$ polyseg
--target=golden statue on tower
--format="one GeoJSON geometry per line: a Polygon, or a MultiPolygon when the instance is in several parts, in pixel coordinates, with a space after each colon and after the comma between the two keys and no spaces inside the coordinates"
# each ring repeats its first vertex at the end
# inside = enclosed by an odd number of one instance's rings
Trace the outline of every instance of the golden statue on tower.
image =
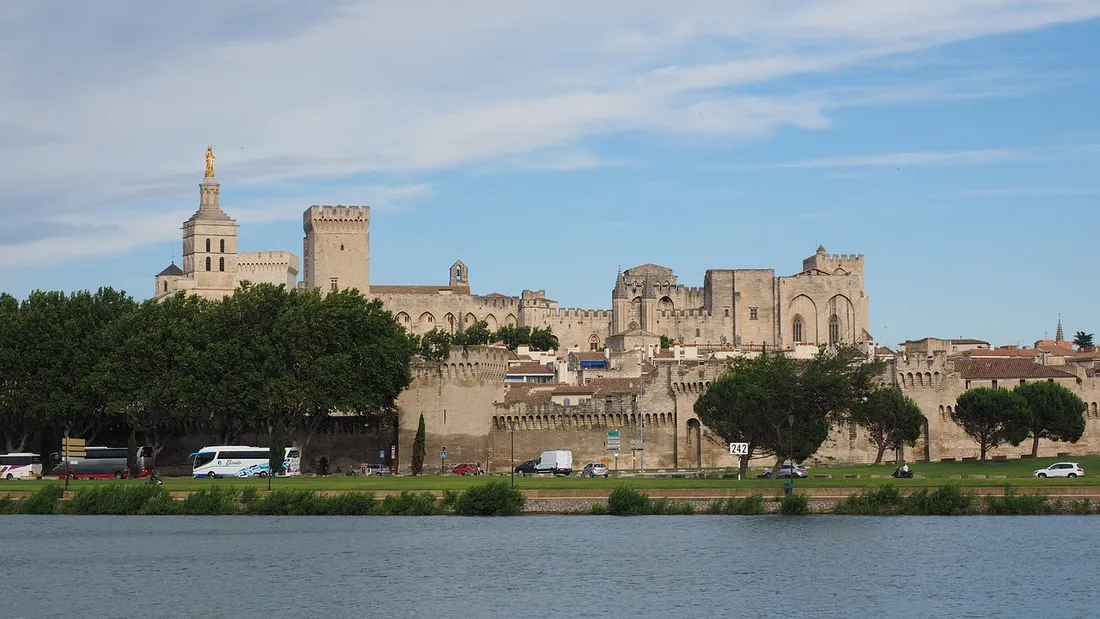
{"type": "Polygon", "coordinates": [[[205,179],[212,179],[215,177],[214,166],[214,162],[216,158],[214,154],[211,146],[208,146],[205,157],[206,162],[205,175],[205,179]]]}

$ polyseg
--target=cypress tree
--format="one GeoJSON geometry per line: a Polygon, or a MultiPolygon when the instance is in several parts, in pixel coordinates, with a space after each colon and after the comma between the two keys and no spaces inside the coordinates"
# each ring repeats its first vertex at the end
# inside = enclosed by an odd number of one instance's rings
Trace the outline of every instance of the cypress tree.
{"type": "Polygon", "coordinates": [[[422,413],[419,418],[419,422],[413,445],[413,449],[411,469],[413,475],[419,475],[423,468],[426,451],[426,432],[424,418],[422,413]]]}

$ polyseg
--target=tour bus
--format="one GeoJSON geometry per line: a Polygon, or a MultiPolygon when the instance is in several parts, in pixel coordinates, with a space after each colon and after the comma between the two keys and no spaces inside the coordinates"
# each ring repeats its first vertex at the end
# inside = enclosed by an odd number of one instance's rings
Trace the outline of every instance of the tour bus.
{"type": "Polygon", "coordinates": [[[0,477],[6,480],[36,478],[40,478],[42,474],[42,461],[39,454],[31,453],[8,453],[0,456],[0,477]]]}
{"type": "Polygon", "coordinates": [[[128,447],[87,446],[84,456],[70,456],[67,461],[59,452],[50,453],[50,462],[52,467],[51,476],[73,479],[111,478],[142,477],[147,476],[153,468],[152,448],[148,446],[139,447],[137,451],[136,471],[130,472],[127,461],[128,447]]]}
{"type": "MultiPolygon", "coordinates": [[[[220,445],[204,447],[189,456],[193,461],[193,474],[194,478],[251,477],[266,477],[270,474],[269,449],[265,447],[220,445]]],[[[286,447],[284,454],[283,471],[279,476],[295,476],[300,474],[300,449],[296,447],[286,447]]]]}

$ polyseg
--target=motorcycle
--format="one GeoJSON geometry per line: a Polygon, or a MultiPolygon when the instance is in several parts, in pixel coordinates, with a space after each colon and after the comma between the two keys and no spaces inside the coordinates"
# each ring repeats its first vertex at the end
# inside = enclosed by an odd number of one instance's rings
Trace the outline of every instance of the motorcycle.
{"type": "Polygon", "coordinates": [[[158,486],[163,485],[163,481],[161,477],[155,473],[150,473],[147,483],[158,486]]]}
{"type": "Polygon", "coordinates": [[[895,468],[891,474],[892,478],[913,478],[914,475],[912,471],[904,471],[900,469],[895,468]]]}

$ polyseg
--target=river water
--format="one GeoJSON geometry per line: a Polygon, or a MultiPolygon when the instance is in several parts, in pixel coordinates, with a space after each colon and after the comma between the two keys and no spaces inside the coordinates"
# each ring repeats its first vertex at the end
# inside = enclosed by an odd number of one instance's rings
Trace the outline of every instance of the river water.
{"type": "Polygon", "coordinates": [[[738,517],[706,516],[629,518],[561,516],[499,518],[423,517],[150,517],[0,516],[0,617],[110,619],[469,618],[549,619],[593,617],[651,618],[830,617],[1100,617],[1100,516],[994,517],[738,517]]]}

